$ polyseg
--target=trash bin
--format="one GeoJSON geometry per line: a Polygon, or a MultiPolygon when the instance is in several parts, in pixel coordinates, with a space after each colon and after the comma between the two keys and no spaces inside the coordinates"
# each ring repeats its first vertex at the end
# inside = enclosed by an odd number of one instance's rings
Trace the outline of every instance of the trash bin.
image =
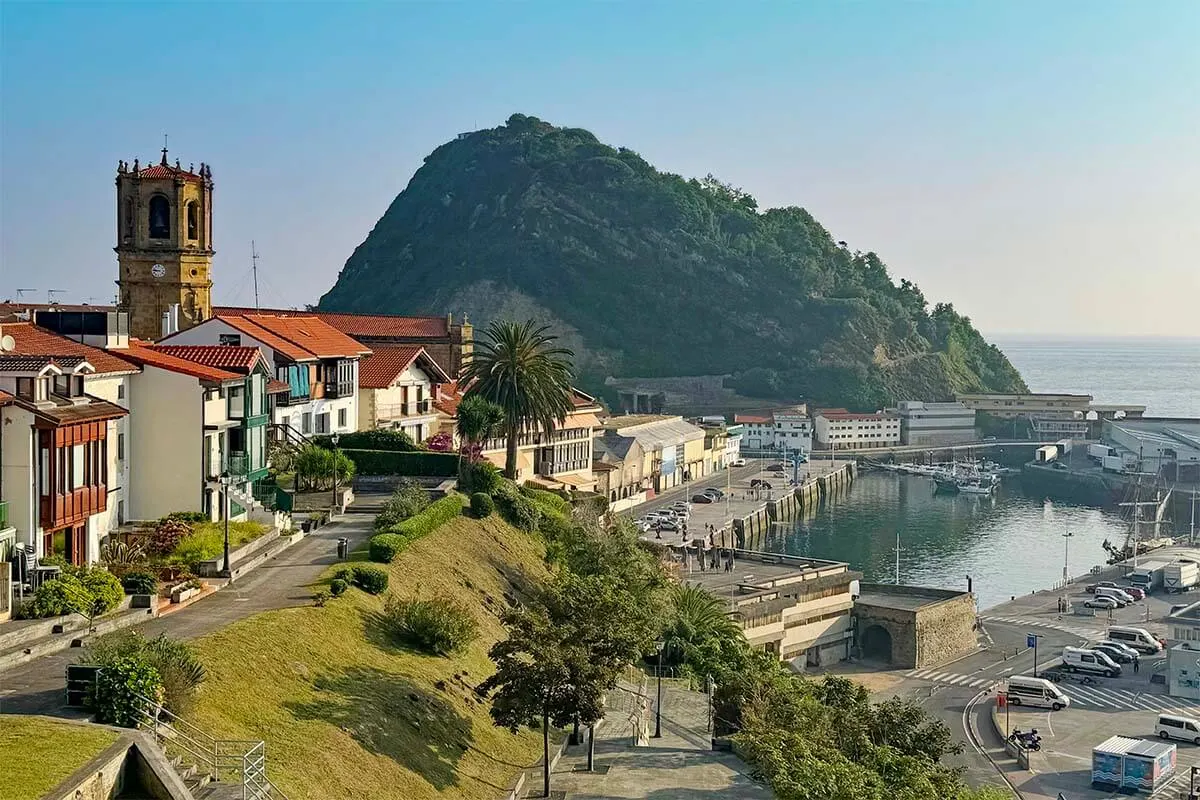
{"type": "Polygon", "coordinates": [[[348,538],[343,537],[338,539],[337,554],[339,560],[345,560],[348,556],[348,545],[349,543],[348,538]]]}

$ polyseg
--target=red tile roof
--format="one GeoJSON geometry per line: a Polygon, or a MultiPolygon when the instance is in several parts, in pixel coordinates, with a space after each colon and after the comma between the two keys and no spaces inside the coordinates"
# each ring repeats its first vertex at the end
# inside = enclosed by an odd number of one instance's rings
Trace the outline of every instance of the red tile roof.
{"type": "Polygon", "coordinates": [[[288,392],[290,391],[290,385],[278,379],[270,378],[267,383],[266,390],[267,394],[276,394],[288,392]]]}
{"type": "Polygon", "coordinates": [[[401,373],[416,361],[420,361],[420,368],[428,374],[433,384],[450,383],[450,378],[426,352],[424,348],[418,346],[398,347],[376,346],[371,355],[360,362],[359,375],[359,384],[360,388],[380,389],[389,387],[401,373]]]}
{"type": "Polygon", "coordinates": [[[599,408],[600,404],[592,396],[588,395],[577,389],[572,388],[572,400],[575,410],[599,408]]]}
{"type": "Polygon", "coordinates": [[[87,395],[89,403],[79,404],[72,402],[65,402],[52,406],[28,404],[18,400],[19,404],[31,411],[37,416],[47,420],[57,426],[86,421],[94,422],[127,416],[130,412],[117,404],[87,395]]]}
{"type": "Polygon", "coordinates": [[[140,178],[151,179],[168,179],[181,178],[190,182],[203,182],[202,176],[184,169],[172,166],[166,163],[159,163],[140,169],[135,175],[140,178]]]}
{"type": "Polygon", "coordinates": [[[19,355],[63,357],[80,357],[88,361],[98,374],[137,372],[139,367],[110,351],[83,344],[36,326],[29,322],[0,323],[0,335],[12,336],[16,345],[7,355],[19,355]]]}
{"type": "Polygon", "coordinates": [[[216,316],[232,315],[270,314],[280,316],[315,316],[340,331],[352,337],[373,338],[389,338],[442,339],[449,337],[449,325],[446,317],[428,316],[373,315],[318,311],[304,311],[280,309],[256,309],[244,307],[213,307],[216,316]]]}
{"type": "Polygon", "coordinates": [[[131,340],[127,349],[122,351],[128,358],[140,364],[148,365],[208,381],[221,382],[239,379],[243,376],[233,372],[219,369],[176,357],[138,340],[131,340]]]}
{"type": "Polygon", "coordinates": [[[14,401],[15,397],[11,394],[0,389],[0,406],[7,405],[14,401]]]}
{"type": "Polygon", "coordinates": [[[289,358],[300,361],[321,358],[354,357],[371,354],[370,349],[313,315],[217,314],[216,318],[282,353],[289,358]]]}
{"type": "Polygon", "coordinates": [[[744,424],[769,424],[773,423],[773,417],[768,415],[742,414],[735,414],[734,418],[734,422],[744,424]]]}
{"type": "Polygon", "coordinates": [[[218,369],[244,374],[248,374],[263,357],[260,348],[249,346],[195,345],[159,345],[148,345],[153,349],[171,356],[218,369]]]}

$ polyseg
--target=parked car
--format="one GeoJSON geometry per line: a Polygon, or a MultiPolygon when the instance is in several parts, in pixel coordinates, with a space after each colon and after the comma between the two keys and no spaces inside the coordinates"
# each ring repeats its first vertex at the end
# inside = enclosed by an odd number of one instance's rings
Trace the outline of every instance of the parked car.
{"type": "Polygon", "coordinates": [[[1125,650],[1101,644],[1092,645],[1091,649],[1096,652],[1102,652],[1117,664],[1132,663],[1136,658],[1128,654],[1125,650]]]}
{"type": "Polygon", "coordinates": [[[1107,639],[1097,643],[1097,646],[1103,646],[1117,649],[1122,651],[1133,658],[1137,658],[1140,654],[1138,650],[1124,643],[1113,640],[1107,639]]]}
{"type": "Polygon", "coordinates": [[[661,532],[679,532],[681,529],[681,524],[673,520],[663,520],[657,524],[656,529],[661,532]]]}
{"type": "Polygon", "coordinates": [[[1118,601],[1111,597],[1093,597],[1084,602],[1084,607],[1095,609],[1115,609],[1119,607],[1118,601]]]}
{"type": "Polygon", "coordinates": [[[1144,600],[1146,596],[1146,592],[1143,588],[1134,586],[1123,586],[1119,588],[1137,601],[1144,600]]]}
{"type": "Polygon", "coordinates": [[[737,458],[730,463],[730,467],[745,467],[747,464],[747,460],[743,458],[737,458]]]}
{"type": "Polygon", "coordinates": [[[671,508],[682,511],[690,511],[691,507],[690,503],[686,501],[676,501],[670,505],[670,509],[671,508]]]}
{"type": "Polygon", "coordinates": [[[1097,588],[1119,588],[1118,583],[1111,581],[1099,581],[1099,582],[1087,585],[1084,590],[1090,594],[1094,594],[1097,588]]]}
{"type": "Polygon", "coordinates": [[[699,504],[710,504],[716,502],[716,498],[708,494],[697,494],[692,497],[691,502],[699,504]]]}

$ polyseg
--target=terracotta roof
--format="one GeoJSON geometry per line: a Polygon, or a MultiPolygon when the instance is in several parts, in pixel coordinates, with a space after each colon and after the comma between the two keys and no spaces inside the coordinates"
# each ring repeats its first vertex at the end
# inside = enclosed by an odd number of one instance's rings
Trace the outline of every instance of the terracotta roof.
{"type": "Polygon", "coordinates": [[[11,394],[0,389],[0,406],[7,405],[14,401],[15,397],[11,394]]]}
{"type": "Polygon", "coordinates": [[[591,408],[599,408],[599,404],[594,397],[588,395],[577,389],[572,389],[573,394],[572,399],[573,404],[576,409],[591,408]]]}
{"type": "Polygon", "coordinates": [[[12,336],[16,345],[9,355],[25,355],[63,357],[82,357],[94,367],[97,374],[137,372],[139,367],[110,351],[98,348],[75,341],[34,325],[28,322],[0,323],[0,335],[12,336]]]}
{"type": "Polygon", "coordinates": [[[157,345],[148,345],[153,349],[171,356],[218,369],[244,374],[248,374],[263,356],[259,348],[251,346],[197,345],[157,345]]]}
{"type": "Polygon", "coordinates": [[[204,180],[203,176],[179,167],[172,166],[166,161],[165,157],[158,163],[140,169],[135,173],[136,177],[150,179],[171,179],[180,178],[192,182],[200,182],[204,180]]]}
{"type": "Polygon", "coordinates": [[[427,353],[423,347],[415,346],[400,347],[376,346],[371,355],[360,362],[359,375],[359,384],[360,388],[380,389],[389,387],[401,373],[416,361],[420,361],[420,368],[429,375],[433,384],[449,383],[450,379],[445,373],[427,353]]]}
{"type": "Polygon", "coordinates": [[[290,391],[290,386],[285,382],[272,378],[267,381],[266,390],[267,394],[276,394],[288,392],[290,391]]]}
{"type": "Polygon", "coordinates": [[[743,414],[735,414],[734,419],[734,423],[753,424],[769,424],[773,422],[773,417],[765,415],[743,414]]]}
{"type": "Polygon", "coordinates": [[[215,317],[295,360],[311,360],[317,358],[355,357],[370,354],[372,350],[313,315],[229,314],[217,314],[215,317]]]}
{"type": "Polygon", "coordinates": [[[221,382],[240,379],[242,376],[230,371],[222,370],[180,358],[136,340],[131,340],[128,348],[122,351],[130,359],[138,363],[155,367],[177,373],[185,374],[205,381],[221,382]]]}
{"type": "Polygon", "coordinates": [[[14,355],[0,354],[0,371],[17,372],[35,372],[39,371],[48,365],[56,363],[53,356],[14,355]]]}
{"type": "Polygon", "coordinates": [[[243,307],[214,307],[214,314],[221,316],[229,314],[241,315],[262,314],[301,316],[315,316],[349,336],[375,339],[388,338],[443,339],[449,337],[449,325],[446,317],[430,316],[407,316],[376,314],[372,315],[319,311],[303,311],[280,309],[255,309],[243,307]]]}

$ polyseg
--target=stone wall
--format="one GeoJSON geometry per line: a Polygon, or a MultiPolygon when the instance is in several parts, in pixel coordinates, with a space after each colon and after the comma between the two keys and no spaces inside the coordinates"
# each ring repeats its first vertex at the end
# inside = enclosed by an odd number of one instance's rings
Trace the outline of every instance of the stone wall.
{"type": "Polygon", "coordinates": [[[973,594],[962,593],[957,597],[938,602],[918,610],[916,624],[917,656],[915,667],[935,666],[974,651],[977,647],[977,634],[975,627],[977,616],[973,594]]]}
{"type": "Polygon", "coordinates": [[[852,614],[857,620],[856,644],[861,652],[864,633],[875,624],[881,627],[891,636],[891,663],[897,667],[920,668],[942,664],[973,651],[977,648],[976,615],[975,599],[971,593],[922,587],[911,587],[862,583],[859,590],[864,595],[874,593],[927,600],[915,608],[896,608],[856,600],[852,614]]]}

